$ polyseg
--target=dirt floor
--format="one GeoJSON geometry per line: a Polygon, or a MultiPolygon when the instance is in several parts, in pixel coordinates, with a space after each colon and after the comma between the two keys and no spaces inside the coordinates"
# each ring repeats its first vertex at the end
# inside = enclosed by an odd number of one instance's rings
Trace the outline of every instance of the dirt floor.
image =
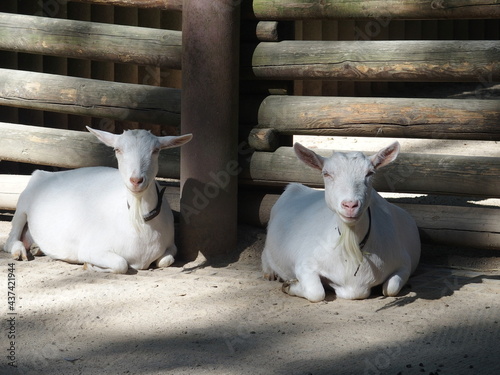
{"type": "MultiPolygon", "coordinates": [[[[314,303],[282,293],[280,283],[262,280],[260,269],[260,256],[265,242],[265,230],[241,225],[239,229],[239,245],[235,253],[210,265],[176,263],[168,269],[153,269],[126,275],[107,274],[84,271],[80,265],[73,265],[43,257],[27,262],[10,261],[10,254],[0,252],[2,286],[3,284],[0,374],[252,374],[315,375],[360,374],[364,375],[391,374],[489,375],[500,373],[499,345],[500,341],[500,258],[489,252],[423,246],[422,261],[416,273],[397,298],[384,298],[376,289],[370,299],[358,301],[336,299],[334,293],[328,293],[326,302],[314,303]]],[[[483,155],[499,156],[500,149],[455,141],[430,144],[426,141],[421,144],[403,144],[403,152],[418,152],[422,149],[432,149],[433,153],[471,152],[483,155]]],[[[337,148],[334,140],[330,148],[377,150],[384,141],[364,143],[352,138],[337,148]]],[[[0,221],[0,249],[11,226],[8,221],[0,221]]],[[[314,140],[301,139],[309,146],[323,147],[314,140]]]]}
{"type": "MultiPolygon", "coordinates": [[[[9,305],[4,291],[1,306],[14,307],[15,315],[9,315],[9,309],[3,309],[1,374],[314,374],[494,374],[500,371],[498,354],[500,310],[500,265],[497,258],[483,258],[478,271],[452,269],[424,261],[399,297],[384,299],[377,290],[368,300],[354,301],[337,299],[329,292],[326,302],[314,303],[282,293],[280,283],[262,280],[260,269],[260,255],[265,239],[264,230],[241,226],[239,247],[236,253],[209,266],[183,265],[174,264],[171,268],[140,271],[136,274],[120,275],[84,271],[82,267],[41,257],[29,262],[11,262],[9,254],[0,252],[4,290],[8,289],[8,278],[15,278],[15,305],[9,305]],[[15,356],[15,368],[9,366],[9,353],[15,356]],[[8,269],[12,263],[14,270],[9,277],[8,269]]],[[[11,223],[0,222],[0,246],[2,246],[11,223]]]]}

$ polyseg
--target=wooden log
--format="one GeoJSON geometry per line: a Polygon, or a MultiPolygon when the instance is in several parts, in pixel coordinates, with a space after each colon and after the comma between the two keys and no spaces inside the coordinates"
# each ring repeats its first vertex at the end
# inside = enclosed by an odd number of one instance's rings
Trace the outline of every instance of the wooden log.
{"type": "Polygon", "coordinates": [[[23,71],[0,69],[0,105],[51,111],[79,115],[99,117],[125,121],[135,121],[173,126],[178,126],[180,122],[180,90],[160,87],[103,81],[88,79],[23,71]]]}
{"type": "MultiPolygon", "coordinates": [[[[437,205],[409,204],[395,204],[405,209],[413,216],[417,223],[422,241],[431,243],[500,250],[500,233],[498,224],[500,220],[500,209],[496,208],[474,207],[464,207],[437,205]]],[[[239,201],[239,220],[243,223],[256,226],[266,227],[269,221],[270,211],[280,195],[279,193],[269,193],[258,191],[250,191],[240,190],[239,201]]]]}
{"type": "Polygon", "coordinates": [[[476,82],[500,80],[500,41],[439,41],[435,40],[409,41],[284,41],[276,43],[259,43],[254,51],[251,63],[247,60],[243,62],[246,76],[252,76],[262,79],[310,79],[354,81],[423,81],[476,82]]]}
{"type": "Polygon", "coordinates": [[[246,21],[243,26],[241,32],[241,40],[247,42],[253,42],[257,41],[268,42],[278,42],[287,39],[294,39],[294,22],[261,21],[246,21]]]}
{"type": "MultiPolygon", "coordinates": [[[[22,192],[26,187],[31,176],[23,175],[12,175],[0,174],[0,210],[10,210],[12,211],[16,209],[19,197],[22,192]]],[[[171,208],[174,212],[174,214],[179,211],[179,195],[180,191],[179,187],[174,184],[166,183],[160,179],[159,184],[166,187],[164,194],[171,208]]]]}
{"type": "Polygon", "coordinates": [[[484,140],[500,140],[500,100],[426,99],[342,97],[315,97],[269,96],[262,102],[259,111],[257,128],[272,128],[283,134],[343,136],[369,136],[416,138],[484,140]]]}
{"type": "Polygon", "coordinates": [[[397,205],[408,211],[415,219],[419,228],[421,238],[423,242],[430,242],[438,244],[472,247],[500,250],[500,232],[499,228],[500,218],[500,209],[496,208],[476,207],[461,207],[440,205],[398,204],[397,205]]]}
{"type": "Polygon", "coordinates": [[[29,181],[30,176],[10,175],[0,174],[0,210],[15,210],[17,205],[18,200],[21,193],[26,187],[29,181]]]}
{"type": "Polygon", "coordinates": [[[181,197],[180,250],[183,257],[192,261],[201,253],[207,259],[235,250],[237,241],[237,205],[238,173],[237,152],[238,136],[237,132],[238,113],[240,2],[203,0],[185,0],[183,4],[182,111],[182,133],[194,133],[193,140],[181,148],[181,197]]]}
{"type": "Polygon", "coordinates": [[[362,19],[373,18],[381,22],[389,22],[393,19],[453,19],[500,18],[500,4],[494,0],[453,0],[447,1],[425,0],[373,0],[369,1],[363,0],[297,0],[293,1],[285,0],[255,0],[248,3],[245,13],[247,17],[256,17],[257,19],[276,20],[332,19],[362,19]]]}
{"type": "MultiPolygon", "coordinates": [[[[92,134],[84,132],[14,124],[0,123],[0,160],[7,160],[42,165],[55,166],[65,168],[76,168],[94,166],[107,166],[116,167],[117,163],[112,149],[98,141],[92,134]]],[[[160,153],[159,171],[158,176],[168,178],[179,178],[180,170],[179,149],[168,149],[160,153]]]]}
{"type": "Polygon", "coordinates": [[[181,69],[181,31],[176,31],[89,22],[3,13],[0,13],[0,49],[21,52],[95,60],[158,66],[168,68],[181,69]]]}
{"type": "MultiPolygon", "coordinates": [[[[378,191],[437,194],[448,194],[493,197],[500,197],[500,157],[472,157],[452,155],[417,154],[399,154],[397,160],[377,173],[374,180],[374,186],[378,191]]],[[[273,153],[263,152],[255,152],[252,156],[249,164],[242,173],[240,179],[240,185],[261,185],[282,186],[291,181],[303,183],[310,186],[323,187],[323,180],[319,172],[308,167],[298,160],[291,147],[281,147],[273,153]]],[[[321,155],[326,157],[332,154],[330,150],[314,150],[321,155]]]]}
{"type": "Polygon", "coordinates": [[[275,151],[280,145],[279,138],[277,132],[273,129],[251,129],[248,139],[249,146],[254,149],[261,151],[275,151]]]}
{"type": "Polygon", "coordinates": [[[183,0],[70,0],[74,2],[79,2],[100,5],[108,5],[128,7],[147,8],[152,8],[161,10],[165,10],[182,11],[182,6],[183,0]]]}
{"type": "Polygon", "coordinates": [[[256,36],[259,41],[276,42],[280,41],[279,35],[278,28],[279,23],[274,21],[262,21],[257,23],[256,30],[256,36]]]}

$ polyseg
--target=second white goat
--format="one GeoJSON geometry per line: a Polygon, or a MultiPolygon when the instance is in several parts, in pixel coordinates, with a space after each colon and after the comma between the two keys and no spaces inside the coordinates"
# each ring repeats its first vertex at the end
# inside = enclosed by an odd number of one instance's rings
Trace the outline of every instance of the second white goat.
{"type": "Polygon", "coordinates": [[[88,128],[102,143],[114,148],[119,168],[92,167],[60,172],[35,171],[19,199],[17,209],[12,221],[12,228],[5,246],[5,251],[10,252],[15,259],[28,260],[28,251],[35,246],[52,258],[74,263],[83,263],[87,268],[105,272],[126,273],[129,268],[145,269],[155,262],[158,267],[167,267],[173,263],[177,251],[174,241],[174,225],[172,211],[154,179],[158,171],[158,157],[160,150],[180,146],[191,140],[192,135],[157,137],[145,130],[131,130],[119,135],[88,128]]]}
{"type": "Polygon", "coordinates": [[[262,257],[263,270],[269,279],[280,278],[285,281],[282,289],[288,294],[303,297],[313,302],[322,301],[325,297],[324,283],[331,286],[340,298],[351,299],[364,299],[370,295],[372,287],[382,284],[383,295],[396,296],[417,266],[420,256],[420,242],[418,229],[414,220],[407,212],[385,200],[371,186],[372,176],[376,170],[395,160],[399,152],[399,143],[395,142],[369,158],[360,152],[343,153],[335,152],[330,158],[325,158],[297,143],[293,146],[298,158],[311,167],[321,171],[324,179],[325,191],[319,191],[297,184],[290,184],[272,209],[266,242],[262,257]]]}

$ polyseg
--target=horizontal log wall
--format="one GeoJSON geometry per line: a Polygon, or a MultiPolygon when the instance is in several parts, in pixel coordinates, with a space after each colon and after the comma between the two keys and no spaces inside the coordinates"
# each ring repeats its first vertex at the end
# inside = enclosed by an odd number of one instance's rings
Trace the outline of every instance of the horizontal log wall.
{"type": "MultiPolygon", "coordinates": [[[[12,175],[0,174],[0,210],[4,210],[15,211],[19,197],[21,193],[25,188],[29,182],[30,176],[22,175],[12,175]]],[[[180,211],[180,200],[179,198],[180,194],[179,187],[175,184],[170,183],[162,180],[157,180],[158,183],[166,188],[164,195],[166,197],[171,209],[174,211],[174,215],[180,211]]]]}
{"type": "MultiPolygon", "coordinates": [[[[423,241],[443,244],[500,250],[500,232],[498,226],[500,219],[500,210],[488,208],[439,206],[433,205],[401,204],[395,203],[409,212],[416,220],[423,241]]],[[[256,226],[266,227],[269,220],[270,211],[280,194],[273,194],[247,191],[243,190],[240,194],[239,201],[240,208],[239,213],[239,220],[244,223],[256,226]]],[[[0,175],[0,209],[9,210],[15,210],[19,196],[29,181],[29,176],[0,175]]],[[[179,187],[173,186],[168,186],[165,195],[173,211],[179,211],[179,187]]]]}
{"type": "Polygon", "coordinates": [[[0,210],[10,210],[14,211],[16,209],[20,194],[26,187],[31,176],[12,175],[0,174],[0,210]]]}
{"type": "Polygon", "coordinates": [[[0,13],[0,49],[18,52],[22,52],[87,59],[125,63],[130,63],[180,69],[181,65],[181,31],[176,31],[79,21],[0,13]]]}
{"type": "MultiPolygon", "coordinates": [[[[417,154],[400,154],[397,160],[378,172],[374,181],[374,187],[379,191],[388,192],[442,194],[494,197],[500,197],[500,157],[480,157],[449,155],[417,154]]],[[[274,152],[255,152],[252,156],[248,166],[241,175],[240,184],[252,186],[258,185],[283,186],[291,181],[297,182],[316,187],[322,187],[324,183],[320,172],[308,167],[298,160],[292,147],[280,147],[274,152]]],[[[321,155],[326,157],[332,154],[330,150],[314,150],[321,155]]]]}
{"type": "MultiPolygon", "coordinates": [[[[475,207],[463,207],[417,204],[400,204],[394,199],[395,204],[409,212],[416,221],[423,241],[441,244],[490,249],[495,250],[500,250],[500,229],[498,224],[500,220],[500,210],[495,208],[475,207]]],[[[239,220],[244,223],[256,226],[266,227],[268,223],[271,209],[280,195],[253,191],[241,191],[239,199],[240,211],[239,220]]]]}
{"type": "Polygon", "coordinates": [[[76,2],[92,4],[101,5],[108,5],[128,7],[146,8],[146,9],[150,8],[154,9],[167,10],[182,11],[182,6],[183,0],[70,0],[68,1],[76,2]]]}
{"type": "MultiPolygon", "coordinates": [[[[262,79],[283,79],[287,80],[302,79],[338,80],[347,81],[402,81],[413,82],[418,81],[477,82],[486,77],[492,81],[500,81],[500,41],[481,40],[483,41],[290,41],[262,43],[258,44],[251,57],[251,67],[246,67],[247,75],[262,79]]],[[[250,64],[247,57],[246,65],[250,64]]]]}
{"type": "Polygon", "coordinates": [[[259,19],[274,20],[329,19],[362,19],[366,18],[393,19],[447,19],[500,18],[500,4],[494,0],[451,0],[447,1],[423,0],[326,0],[319,1],[315,0],[254,0],[247,3],[246,13],[248,17],[255,17],[259,19]]]}
{"type": "Polygon", "coordinates": [[[119,83],[24,71],[0,69],[0,105],[10,106],[59,112],[64,113],[132,121],[140,121],[165,125],[180,126],[180,90],[153,86],[119,83]]]}
{"type": "Polygon", "coordinates": [[[361,97],[314,97],[280,96],[268,96],[260,105],[257,128],[271,128],[282,134],[343,136],[365,136],[452,139],[500,140],[500,100],[446,99],[367,98],[361,97]]]}
{"type": "MultiPolygon", "coordinates": [[[[117,163],[112,149],[99,141],[92,134],[83,132],[14,124],[0,123],[0,133],[2,134],[0,152],[0,160],[16,161],[33,164],[71,168],[98,166],[105,166],[116,167],[117,163]]],[[[180,174],[180,158],[178,149],[167,149],[160,153],[158,177],[179,179],[180,174]]]]}

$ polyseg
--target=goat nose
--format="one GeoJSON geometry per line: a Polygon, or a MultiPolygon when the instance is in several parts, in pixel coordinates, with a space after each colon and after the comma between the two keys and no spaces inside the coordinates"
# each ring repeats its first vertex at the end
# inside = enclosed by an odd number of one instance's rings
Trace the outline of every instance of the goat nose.
{"type": "Polygon", "coordinates": [[[355,200],[357,201],[342,201],[342,203],[341,204],[343,208],[352,210],[353,209],[358,207],[359,205],[359,201],[355,200]]]}
{"type": "Polygon", "coordinates": [[[141,184],[144,180],[142,177],[138,178],[132,177],[131,176],[130,181],[134,186],[137,186],[141,184]]]}

